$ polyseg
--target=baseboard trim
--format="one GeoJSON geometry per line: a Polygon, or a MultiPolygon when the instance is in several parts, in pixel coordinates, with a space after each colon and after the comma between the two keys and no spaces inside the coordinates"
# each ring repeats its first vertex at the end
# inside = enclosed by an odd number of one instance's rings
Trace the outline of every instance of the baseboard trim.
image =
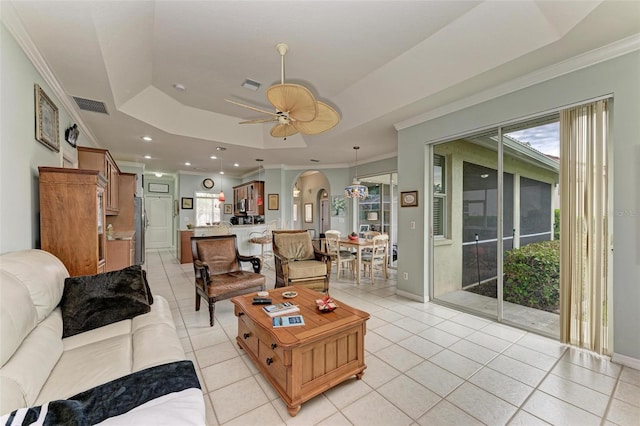
{"type": "Polygon", "coordinates": [[[396,295],[404,297],[413,300],[423,303],[424,303],[429,300],[427,300],[422,296],[396,289],[396,295]]]}
{"type": "Polygon", "coordinates": [[[635,358],[628,356],[615,353],[614,353],[611,358],[613,362],[626,366],[639,370],[640,370],[640,359],[635,358]]]}

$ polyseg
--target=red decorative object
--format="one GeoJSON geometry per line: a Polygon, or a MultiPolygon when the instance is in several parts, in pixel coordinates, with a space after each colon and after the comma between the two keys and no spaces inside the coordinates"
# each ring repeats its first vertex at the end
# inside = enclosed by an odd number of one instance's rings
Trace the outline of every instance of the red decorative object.
{"type": "Polygon", "coordinates": [[[349,237],[348,238],[353,241],[355,241],[359,239],[358,234],[357,234],[354,232],[353,232],[347,236],[349,237]]]}
{"type": "Polygon", "coordinates": [[[324,313],[331,312],[337,308],[337,306],[333,299],[327,294],[323,299],[317,299],[316,302],[320,311],[320,312],[324,313]]]}
{"type": "Polygon", "coordinates": [[[219,194],[218,200],[221,202],[224,202],[225,200],[225,196],[223,191],[222,190],[219,194]]]}
{"type": "Polygon", "coordinates": [[[257,205],[263,205],[263,199],[261,195],[258,195],[257,200],[257,205]]]}

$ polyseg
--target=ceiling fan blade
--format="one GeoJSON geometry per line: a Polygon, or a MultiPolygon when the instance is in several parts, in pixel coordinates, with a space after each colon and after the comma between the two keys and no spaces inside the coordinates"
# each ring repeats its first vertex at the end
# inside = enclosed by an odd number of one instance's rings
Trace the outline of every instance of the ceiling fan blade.
{"type": "Polygon", "coordinates": [[[270,133],[272,137],[283,138],[297,134],[298,132],[292,125],[288,124],[282,124],[278,123],[271,129],[270,133]]]}
{"type": "Polygon", "coordinates": [[[250,124],[263,123],[279,121],[277,117],[273,117],[271,118],[258,119],[242,121],[237,124],[250,124]]]}
{"type": "Polygon", "coordinates": [[[310,122],[300,122],[296,121],[291,123],[300,133],[310,135],[318,134],[326,131],[332,128],[338,124],[340,120],[339,114],[330,106],[320,101],[317,101],[318,114],[317,114],[316,119],[310,122]]]}
{"type": "Polygon", "coordinates": [[[254,111],[255,111],[278,117],[278,114],[277,114],[273,112],[264,110],[246,105],[232,100],[226,99],[224,100],[228,102],[254,111]]]}
{"type": "Polygon", "coordinates": [[[303,86],[295,84],[278,84],[270,87],[266,93],[267,98],[272,105],[279,111],[288,112],[290,117],[295,120],[301,122],[308,122],[314,120],[318,112],[315,98],[311,92],[303,86]]]}

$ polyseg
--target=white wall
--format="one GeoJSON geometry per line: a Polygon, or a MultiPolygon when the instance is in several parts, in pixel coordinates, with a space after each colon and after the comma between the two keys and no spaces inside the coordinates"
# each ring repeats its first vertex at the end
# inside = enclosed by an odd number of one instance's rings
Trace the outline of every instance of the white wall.
{"type": "MultiPolygon", "coordinates": [[[[640,51],[632,53],[585,68],[451,114],[399,131],[398,147],[399,192],[418,188],[425,195],[425,143],[513,120],[521,119],[530,115],[610,94],[614,94],[614,105],[612,117],[613,156],[610,169],[613,173],[613,263],[613,287],[614,353],[640,360],[640,334],[637,329],[640,322],[640,218],[640,112],[640,51]]],[[[415,253],[414,257],[402,256],[398,258],[398,272],[408,272],[410,280],[398,280],[398,290],[420,298],[427,298],[426,284],[429,271],[425,267],[427,213],[425,209],[428,203],[421,203],[420,208],[399,209],[399,241],[403,252],[415,253]],[[416,220],[416,231],[409,230],[408,223],[416,220]]]]}
{"type": "MultiPolygon", "coordinates": [[[[39,247],[39,214],[38,166],[47,166],[62,167],[64,155],[72,160],[73,165],[77,164],[77,151],[64,140],[64,130],[73,123],[67,111],[62,108],[62,104],[25,55],[2,23],[0,27],[0,165],[0,253],[17,250],[39,247]],[[59,128],[60,152],[56,153],[35,140],[35,119],[34,86],[37,82],[59,109],[59,128]]],[[[81,131],[78,141],[79,145],[90,145],[81,131]]]]}

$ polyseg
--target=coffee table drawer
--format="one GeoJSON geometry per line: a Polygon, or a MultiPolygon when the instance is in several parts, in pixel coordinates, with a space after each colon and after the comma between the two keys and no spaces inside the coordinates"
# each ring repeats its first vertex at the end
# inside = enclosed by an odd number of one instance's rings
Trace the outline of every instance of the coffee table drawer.
{"type": "Polygon", "coordinates": [[[258,359],[260,364],[261,364],[269,371],[269,375],[280,385],[283,390],[288,391],[286,385],[286,378],[287,370],[282,360],[278,354],[263,342],[260,340],[259,345],[258,359]]]}
{"type": "Polygon", "coordinates": [[[253,323],[249,320],[245,320],[246,316],[239,317],[238,326],[238,338],[242,340],[247,346],[249,350],[254,354],[258,355],[258,344],[259,340],[257,335],[255,331],[255,327],[253,323]]]}

